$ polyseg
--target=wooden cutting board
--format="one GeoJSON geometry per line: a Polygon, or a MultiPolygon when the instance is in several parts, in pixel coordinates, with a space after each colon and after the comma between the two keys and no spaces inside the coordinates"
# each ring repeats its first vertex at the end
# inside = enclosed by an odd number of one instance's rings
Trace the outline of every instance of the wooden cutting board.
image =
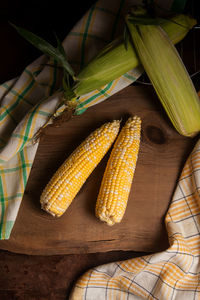
{"type": "Polygon", "coordinates": [[[179,135],[171,125],[152,87],[141,86],[130,86],[101,103],[88,109],[83,115],[74,117],[69,121],[57,128],[49,126],[45,129],[44,135],[41,140],[16,222],[9,241],[0,241],[0,248],[19,253],[41,255],[100,252],[115,250],[130,250],[150,252],[159,251],[169,246],[164,224],[164,217],[169,205],[179,176],[185,161],[196,141],[179,135]],[[41,210],[39,199],[43,188],[57,169],[69,154],[94,130],[106,122],[113,119],[121,119],[126,120],[129,115],[138,114],[142,119],[142,138],[138,162],[126,212],[122,222],[111,227],[99,221],[94,214],[94,210],[99,188],[109,153],[105,157],[90,176],[64,215],[59,218],[55,218],[41,210]]]}

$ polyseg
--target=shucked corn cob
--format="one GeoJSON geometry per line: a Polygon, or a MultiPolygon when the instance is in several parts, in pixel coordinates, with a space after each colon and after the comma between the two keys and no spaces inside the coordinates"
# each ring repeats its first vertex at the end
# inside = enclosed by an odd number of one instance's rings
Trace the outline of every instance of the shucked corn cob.
{"type": "Polygon", "coordinates": [[[141,119],[136,116],[129,118],[125,125],[122,129],[115,143],[108,161],[101,185],[99,193],[97,200],[95,213],[100,220],[105,221],[108,225],[112,225],[121,221],[126,209],[128,199],[133,178],[137,160],[140,142],[141,126],[141,119]]]}
{"type": "Polygon", "coordinates": [[[66,160],[57,171],[52,178],[45,188],[41,196],[40,200],[42,208],[54,216],[60,217],[66,210],[86,180],[97,165],[109,149],[116,137],[119,131],[120,121],[116,120],[115,121],[106,123],[89,135],[85,140],[66,160]]]}
{"type": "Polygon", "coordinates": [[[180,134],[193,137],[200,131],[200,103],[199,98],[187,71],[174,45],[170,42],[169,38],[159,25],[146,25],[141,23],[144,22],[144,18],[140,20],[140,23],[136,23],[132,16],[128,16],[126,22],[130,31],[133,42],[143,66],[153,85],[158,96],[175,128],[180,134]]]}
{"type": "MultiPolygon", "coordinates": [[[[76,96],[80,96],[92,91],[101,87],[124,74],[129,71],[139,66],[141,63],[133,46],[129,39],[128,41],[127,50],[124,44],[123,37],[115,40],[110,43],[80,71],[76,78],[75,84],[73,88],[73,91],[76,96]]],[[[180,14],[175,16],[168,20],[163,21],[160,25],[163,29],[168,35],[171,41],[175,44],[181,41],[192,27],[196,24],[195,20],[189,16],[182,14],[180,14]]]]}

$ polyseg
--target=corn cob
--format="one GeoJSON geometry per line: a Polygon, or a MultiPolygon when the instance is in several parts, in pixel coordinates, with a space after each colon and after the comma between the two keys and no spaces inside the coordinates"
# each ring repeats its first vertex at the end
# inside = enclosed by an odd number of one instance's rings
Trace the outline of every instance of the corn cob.
{"type": "MultiPolygon", "coordinates": [[[[120,37],[110,43],[82,69],[76,77],[76,80],[73,89],[74,94],[78,97],[94,90],[102,87],[106,84],[117,78],[140,65],[140,61],[134,48],[129,39],[127,42],[127,50],[125,47],[123,37],[120,37]]],[[[169,36],[172,42],[175,44],[181,41],[192,27],[196,24],[196,20],[190,17],[183,14],[178,15],[173,17],[170,20],[162,21],[161,26],[169,36]]]]}
{"type": "Polygon", "coordinates": [[[95,214],[101,221],[105,221],[109,225],[113,225],[121,221],[125,212],[133,178],[137,160],[140,142],[141,126],[141,118],[135,116],[128,119],[125,125],[122,129],[115,143],[113,148],[105,170],[99,193],[96,204],[95,214]]]}
{"type": "Polygon", "coordinates": [[[53,176],[45,188],[41,196],[40,200],[42,208],[54,216],[60,217],[66,210],[88,177],[106,153],[109,149],[111,145],[116,137],[119,131],[120,121],[116,120],[115,121],[106,123],[89,135],[78,147],[65,161],[53,176]]]}
{"type": "Polygon", "coordinates": [[[134,24],[134,20],[128,16],[126,22],[130,31],[134,45],[145,70],[155,89],[155,90],[169,117],[174,126],[179,133],[185,136],[194,137],[200,130],[200,103],[199,98],[187,71],[174,45],[170,41],[168,37],[161,27],[156,25],[152,25],[134,24]]]}

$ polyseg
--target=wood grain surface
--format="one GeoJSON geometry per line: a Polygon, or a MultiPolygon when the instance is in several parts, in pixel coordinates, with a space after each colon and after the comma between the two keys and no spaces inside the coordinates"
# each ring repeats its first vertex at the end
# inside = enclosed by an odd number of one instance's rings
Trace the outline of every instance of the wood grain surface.
{"type": "MultiPolygon", "coordinates": [[[[31,255],[25,255],[8,252],[4,250],[0,250],[0,300],[68,300],[73,287],[75,283],[81,275],[90,269],[103,264],[129,259],[147,254],[147,253],[127,251],[114,251],[103,253],[74,254],[64,255],[37,256],[31,255]]],[[[98,298],[93,300],[99,300],[98,298]]]]}
{"type": "Polygon", "coordinates": [[[39,255],[103,252],[114,250],[126,250],[150,252],[160,251],[168,246],[168,242],[164,224],[164,217],[167,210],[179,176],[185,161],[195,143],[194,139],[184,137],[178,134],[171,125],[152,88],[144,86],[130,86],[101,103],[88,109],[83,115],[73,117],[70,121],[66,122],[59,127],[48,126],[45,130],[40,143],[17,219],[9,241],[0,241],[0,248],[19,253],[39,255]],[[129,116],[136,114],[142,118],[142,138],[138,162],[126,212],[121,223],[110,227],[96,219],[94,210],[99,188],[109,153],[105,157],[90,176],[64,215],[59,218],[55,218],[41,210],[39,200],[42,190],[57,169],[65,159],[84,139],[91,132],[105,122],[114,119],[123,119],[122,124],[129,116]]]}

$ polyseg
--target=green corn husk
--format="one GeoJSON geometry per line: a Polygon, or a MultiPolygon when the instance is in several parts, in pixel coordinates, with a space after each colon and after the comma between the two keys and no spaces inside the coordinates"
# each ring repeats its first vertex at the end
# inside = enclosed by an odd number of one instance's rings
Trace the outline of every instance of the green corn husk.
{"type": "MultiPolygon", "coordinates": [[[[77,97],[85,94],[101,87],[124,74],[129,71],[139,66],[140,62],[135,50],[131,43],[129,39],[127,42],[127,46],[125,49],[124,40],[122,36],[107,45],[101,52],[84,67],[76,77],[75,85],[73,87],[73,92],[77,97]]],[[[162,27],[166,32],[173,43],[175,44],[181,41],[186,35],[191,28],[196,24],[196,20],[189,16],[182,14],[173,17],[169,20],[163,20],[161,24],[162,27]]]]}
{"type": "Polygon", "coordinates": [[[136,50],[144,68],[155,89],[155,90],[171,121],[178,132],[184,136],[193,137],[200,131],[200,101],[196,91],[187,71],[175,47],[171,42],[166,34],[160,26],[150,25],[134,24],[134,22],[129,15],[126,20],[126,23],[128,27],[136,50]]]}

